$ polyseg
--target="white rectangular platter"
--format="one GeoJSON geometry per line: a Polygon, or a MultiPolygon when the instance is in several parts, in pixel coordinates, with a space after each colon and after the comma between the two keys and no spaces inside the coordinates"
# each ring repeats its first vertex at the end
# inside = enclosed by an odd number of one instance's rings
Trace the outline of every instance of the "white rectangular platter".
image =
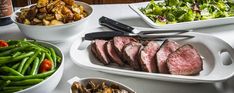
{"type": "Polygon", "coordinates": [[[92,42],[83,42],[80,39],[74,42],[70,50],[70,55],[74,63],[84,68],[105,72],[113,74],[123,75],[127,76],[143,78],[150,79],[168,81],[178,82],[191,83],[211,83],[221,81],[223,81],[233,76],[234,74],[234,51],[232,47],[228,44],[222,40],[216,37],[210,35],[192,32],[188,32],[190,33],[184,33],[187,35],[191,35],[196,36],[193,38],[180,40],[176,41],[180,44],[190,44],[194,46],[198,51],[203,58],[203,70],[198,75],[192,76],[171,75],[169,74],[151,73],[131,70],[127,67],[119,67],[115,65],[113,65],[105,66],[98,61],[93,55],[91,52],[90,47],[90,43],[92,42]],[[229,56],[230,61],[224,61],[223,63],[221,56],[222,53],[228,53],[230,57],[229,56]],[[82,50],[78,50],[78,47],[86,47],[86,48],[82,50]]]}
{"type": "MultiPolygon", "coordinates": [[[[181,29],[179,30],[184,29],[182,30],[186,29],[190,29],[201,28],[214,26],[221,25],[230,24],[234,23],[234,17],[217,18],[215,19],[201,20],[197,21],[185,22],[177,23],[173,24],[159,25],[155,23],[149,18],[140,11],[139,8],[143,8],[147,6],[149,2],[143,2],[141,3],[135,3],[129,4],[129,7],[135,12],[149,25],[154,28],[165,29],[181,29]]],[[[155,1],[158,2],[165,2],[163,1],[155,1]]]]}

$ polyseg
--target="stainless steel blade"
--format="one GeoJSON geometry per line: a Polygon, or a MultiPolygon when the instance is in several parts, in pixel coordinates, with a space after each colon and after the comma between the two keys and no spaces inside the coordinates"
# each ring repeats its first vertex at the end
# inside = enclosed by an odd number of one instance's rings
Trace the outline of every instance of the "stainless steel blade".
{"type": "Polygon", "coordinates": [[[83,36],[82,39],[82,40],[78,48],[78,50],[83,50],[87,48],[87,46],[93,41],[87,40],[85,40],[83,36]]]}

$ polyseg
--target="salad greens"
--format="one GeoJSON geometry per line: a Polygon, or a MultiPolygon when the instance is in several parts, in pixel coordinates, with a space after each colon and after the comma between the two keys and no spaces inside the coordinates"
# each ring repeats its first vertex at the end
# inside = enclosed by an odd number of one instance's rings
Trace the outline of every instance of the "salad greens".
{"type": "Polygon", "coordinates": [[[151,1],[146,7],[142,8],[140,8],[140,11],[143,13],[153,21],[157,24],[163,25],[166,24],[171,24],[175,23],[193,21],[200,20],[204,20],[218,18],[229,17],[234,16],[234,1],[232,0],[166,0],[163,2],[159,2],[157,3],[153,0],[151,0],[151,1]]]}

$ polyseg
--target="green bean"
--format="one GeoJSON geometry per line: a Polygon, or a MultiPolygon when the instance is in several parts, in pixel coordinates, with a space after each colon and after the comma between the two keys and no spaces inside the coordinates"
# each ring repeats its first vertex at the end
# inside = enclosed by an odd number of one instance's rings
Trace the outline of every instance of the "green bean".
{"type": "Polygon", "coordinates": [[[39,66],[39,58],[37,56],[36,59],[34,61],[33,66],[31,70],[30,75],[34,75],[37,74],[39,66]]]}
{"type": "Polygon", "coordinates": [[[22,76],[0,76],[0,79],[7,80],[11,80],[16,81],[30,79],[43,79],[53,74],[56,70],[55,68],[54,70],[52,70],[42,73],[34,75],[22,76]]]}
{"type": "Polygon", "coordinates": [[[0,91],[2,93],[13,93],[24,89],[8,89],[6,90],[0,91]]]}
{"type": "Polygon", "coordinates": [[[10,45],[15,45],[19,44],[19,40],[7,40],[6,42],[10,45]]]}
{"type": "Polygon", "coordinates": [[[29,48],[31,46],[21,46],[23,47],[18,47],[5,51],[1,53],[0,52],[0,56],[10,55],[10,54],[14,52],[23,50],[29,48]]]}
{"type": "Polygon", "coordinates": [[[15,55],[14,53],[12,57],[15,57],[21,55],[21,52],[16,52],[15,55]]]}
{"type": "Polygon", "coordinates": [[[45,53],[42,53],[42,54],[40,58],[40,62],[39,60],[40,64],[41,64],[45,58],[45,53]]]}
{"type": "Polygon", "coordinates": [[[2,69],[0,70],[2,70],[11,74],[18,76],[24,76],[22,74],[15,70],[9,67],[5,66],[0,68],[2,69]]]}
{"type": "Polygon", "coordinates": [[[53,48],[49,48],[49,51],[50,49],[52,60],[53,58],[54,67],[56,67],[57,63],[56,65],[57,57],[56,59],[56,54],[53,48]]]}
{"type": "Polygon", "coordinates": [[[17,70],[16,69],[19,67],[20,63],[19,63],[15,64],[10,68],[17,70]]]}
{"type": "Polygon", "coordinates": [[[57,55],[57,62],[60,63],[61,63],[61,57],[57,55]]]}
{"type": "Polygon", "coordinates": [[[18,86],[21,85],[19,86],[26,85],[32,85],[37,84],[44,80],[45,79],[26,79],[28,80],[16,81],[12,81],[9,85],[9,86],[14,85],[14,86],[18,86]]]}
{"type": "Polygon", "coordinates": [[[6,63],[10,63],[18,61],[26,57],[30,56],[34,54],[34,52],[30,52],[26,53],[16,57],[9,60],[0,60],[0,66],[6,64],[6,63]]]}
{"type": "Polygon", "coordinates": [[[0,60],[6,60],[7,59],[8,60],[12,58],[12,56],[3,56],[5,57],[0,57],[0,60]]]}
{"type": "Polygon", "coordinates": [[[32,62],[37,56],[39,54],[40,50],[37,50],[35,54],[30,57],[26,62],[22,70],[22,74],[24,75],[26,71],[32,62]]]}
{"type": "Polygon", "coordinates": [[[11,82],[10,80],[0,80],[0,91],[1,89],[2,88],[9,85],[11,82]]]}
{"type": "Polygon", "coordinates": [[[50,69],[55,69],[55,65],[51,56],[49,55],[51,54],[46,53],[46,58],[48,58],[52,63],[52,68],[50,69]]]}
{"type": "Polygon", "coordinates": [[[0,47],[0,51],[4,51],[18,47],[18,45],[11,45],[13,46],[4,47],[0,47]]]}
{"type": "Polygon", "coordinates": [[[49,52],[49,50],[48,49],[44,47],[39,45],[40,44],[34,43],[34,41],[29,42],[27,41],[20,41],[21,44],[25,44],[28,45],[36,47],[35,48],[45,52],[49,52]]]}
{"type": "Polygon", "coordinates": [[[24,66],[24,65],[29,58],[30,57],[27,57],[23,59],[20,64],[17,71],[21,73],[22,75],[22,70],[24,66]]]}
{"type": "Polygon", "coordinates": [[[24,89],[29,87],[31,86],[7,86],[9,87],[4,87],[1,89],[6,90],[11,90],[20,89],[24,89]]]}

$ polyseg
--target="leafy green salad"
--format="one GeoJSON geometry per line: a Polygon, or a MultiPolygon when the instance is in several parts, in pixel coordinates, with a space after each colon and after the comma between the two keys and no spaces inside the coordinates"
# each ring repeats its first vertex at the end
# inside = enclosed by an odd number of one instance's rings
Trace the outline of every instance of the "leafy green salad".
{"type": "Polygon", "coordinates": [[[217,18],[230,17],[234,16],[234,0],[166,0],[163,2],[156,2],[153,0],[151,0],[151,1],[146,7],[142,8],[140,8],[140,11],[148,17],[157,24],[162,25],[167,24],[171,24],[176,23],[193,21],[202,20],[212,19],[217,18]]]}

